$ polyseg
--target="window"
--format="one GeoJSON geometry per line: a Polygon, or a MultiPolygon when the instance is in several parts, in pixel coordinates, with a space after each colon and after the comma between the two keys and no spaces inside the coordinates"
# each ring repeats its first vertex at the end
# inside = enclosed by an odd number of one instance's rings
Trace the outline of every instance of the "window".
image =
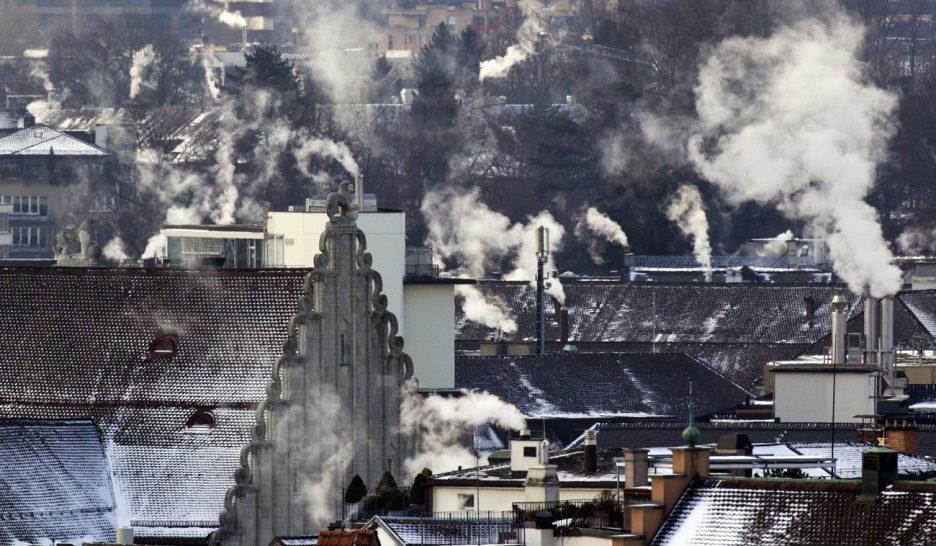
{"type": "Polygon", "coordinates": [[[183,255],[210,256],[223,256],[222,239],[220,239],[184,237],[182,240],[182,251],[183,255]]]}
{"type": "Polygon", "coordinates": [[[46,196],[11,196],[11,200],[13,207],[13,214],[34,215],[39,215],[46,216],[48,213],[46,196]]]}
{"type": "Polygon", "coordinates": [[[176,337],[172,335],[160,335],[151,342],[147,350],[147,356],[150,358],[170,358],[176,354],[178,346],[178,342],[176,337]]]}
{"type": "Polygon", "coordinates": [[[41,248],[45,246],[47,241],[46,232],[46,228],[42,227],[13,227],[11,230],[13,239],[12,246],[24,247],[41,248]]]}
{"type": "Polygon", "coordinates": [[[6,160],[1,162],[0,163],[0,177],[7,178],[14,178],[20,176],[22,169],[22,163],[18,160],[6,160]]]}
{"type": "Polygon", "coordinates": [[[537,450],[535,446],[526,446],[524,447],[523,448],[523,456],[526,457],[537,457],[537,450]]]}
{"type": "Polygon", "coordinates": [[[203,409],[199,409],[191,415],[186,424],[186,428],[191,429],[200,429],[205,430],[215,428],[216,424],[214,416],[209,410],[203,409]]]}
{"type": "Polygon", "coordinates": [[[473,510],[475,507],[475,494],[457,494],[457,502],[460,510],[473,510]]]}

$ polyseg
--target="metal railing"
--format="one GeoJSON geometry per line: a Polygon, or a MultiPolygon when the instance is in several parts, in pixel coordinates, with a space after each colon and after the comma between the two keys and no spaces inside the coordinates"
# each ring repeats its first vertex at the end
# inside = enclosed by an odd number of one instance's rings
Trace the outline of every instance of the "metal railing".
{"type": "Polygon", "coordinates": [[[522,502],[513,504],[515,524],[519,527],[544,523],[542,518],[546,518],[555,527],[570,527],[613,530],[621,531],[630,529],[630,523],[628,505],[639,501],[644,502],[648,499],[638,499],[625,497],[620,501],[609,498],[604,499],[572,500],[552,502],[522,502]]]}
{"type": "Polygon", "coordinates": [[[412,264],[406,264],[405,276],[413,278],[437,278],[439,275],[440,269],[438,265],[422,263],[416,263],[412,264]]]}

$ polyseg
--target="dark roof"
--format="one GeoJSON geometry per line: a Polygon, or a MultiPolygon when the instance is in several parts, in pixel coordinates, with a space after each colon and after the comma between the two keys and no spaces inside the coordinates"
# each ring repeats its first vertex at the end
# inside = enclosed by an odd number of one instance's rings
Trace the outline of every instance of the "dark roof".
{"type": "Polygon", "coordinates": [[[697,546],[719,546],[761,544],[784,545],[826,544],[879,546],[884,545],[903,546],[932,544],[932,538],[936,532],[936,485],[898,482],[882,492],[874,502],[859,502],[860,483],[856,481],[831,481],[709,479],[698,481],[689,486],[667,517],[651,545],[690,544],[697,546]]]}
{"type": "Polygon", "coordinates": [[[89,537],[96,540],[113,542],[115,538],[116,506],[100,434],[92,421],[20,421],[0,420],[0,538],[0,544],[35,543],[45,540],[74,541],[89,537]]]}
{"type": "MultiPolygon", "coordinates": [[[[711,267],[717,269],[742,267],[744,266],[753,267],[802,269],[802,266],[791,265],[787,253],[774,256],[745,256],[741,255],[727,256],[711,256],[711,267]]],[[[704,267],[691,255],[634,255],[627,258],[633,268],[699,268],[704,267]]]]}
{"type": "Polygon", "coordinates": [[[247,443],[256,405],[265,396],[264,389],[274,362],[282,353],[289,318],[296,312],[306,270],[215,270],[48,268],[1,268],[0,277],[0,391],[0,416],[27,418],[92,418],[100,425],[111,460],[116,488],[128,501],[129,518],[140,536],[164,534],[173,525],[172,536],[204,536],[216,526],[226,490],[232,485],[240,449],[247,443]],[[175,355],[168,358],[148,358],[149,344],[160,334],[174,334],[179,344],[175,355]],[[204,407],[214,415],[214,428],[185,428],[193,412],[204,407]]]}
{"type": "MultiPolygon", "coordinates": [[[[723,434],[745,433],[753,443],[818,443],[831,441],[833,428],[832,423],[819,423],[756,421],[721,421],[697,422],[696,426],[701,432],[699,444],[715,444],[723,434]]],[[[598,424],[598,445],[602,448],[618,448],[669,447],[682,444],[681,432],[685,427],[685,420],[641,420],[598,424]]],[[[936,424],[916,424],[916,439],[917,452],[921,456],[936,456],[936,424]]],[[[834,427],[836,443],[858,440],[857,423],[835,423],[834,427]]],[[[569,447],[580,447],[580,440],[569,447]]]]}
{"type": "Polygon", "coordinates": [[[745,400],[747,393],[740,387],[697,360],[684,354],[658,353],[615,354],[611,353],[549,353],[541,356],[460,356],[455,359],[455,387],[487,391],[516,406],[528,417],[561,416],[604,416],[625,414],[663,416],[678,416],[687,414],[687,396],[689,380],[694,384],[694,411],[701,416],[730,408],[745,400]]]}
{"type": "MultiPolygon", "coordinates": [[[[929,336],[936,336],[936,290],[906,291],[898,295],[897,299],[914,317],[929,336]]],[[[897,314],[897,310],[900,306],[895,305],[895,332],[898,327],[896,323],[898,319],[897,314]]]]}

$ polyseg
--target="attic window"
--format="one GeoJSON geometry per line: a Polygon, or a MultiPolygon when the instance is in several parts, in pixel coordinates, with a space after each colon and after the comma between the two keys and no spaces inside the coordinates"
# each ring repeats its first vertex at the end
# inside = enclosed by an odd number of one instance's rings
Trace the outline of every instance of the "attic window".
{"type": "Polygon", "coordinates": [[[186,429],[192,429],[207,430],[215,428],[216,424],[213,414],[207,410],[198,410],[191,415],[186,424],[186,429]]]}
{"type": "Polygon", "coordinates": [[[147,356],[150,358],[170,358],[176,354],[178,345],[177,338],[171,335],[160,335],[153,340],[150,344],[147,351],[147,356]]]}

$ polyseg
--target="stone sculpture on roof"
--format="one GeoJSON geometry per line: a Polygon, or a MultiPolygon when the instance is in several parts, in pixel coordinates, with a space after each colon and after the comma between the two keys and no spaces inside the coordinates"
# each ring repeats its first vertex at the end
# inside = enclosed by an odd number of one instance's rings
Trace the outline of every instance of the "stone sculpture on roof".
{"type": "Polygon", "coordinates": [[[55,253],[56,265],[62,266],[89,265],[96,265],[101,254],[101,248],[93,240],[93,233],[94,219],[89,217],[85,219],[77,229],[72,226],[67,227],[55,234],[53,245],[53,249],[55,253]]]}
{"type": "Polygon", "coordinates": [[[371,488],[387,470],[399,478],[411,445],[399,427],[404,382],[412,375],[412,361],[403,351],[403,339],[397,335],[397,318],[388,311],[380,274],[371,269],[372,257],[366,250],[365,234],[354,223],[358,212],[349,199],[345,184],[328,198],[329,222],[321,237],[313,271],[306,278],[298,312],[290,321],[282,355],[273,366],[266,399],[258,405],[251,441],[241,452],[240,468],[235,472],[235,485],[226,494],[219,530],[212,534],[211,543],[238,546],[267,546],[275,536],[314,534],[341,515],[341,491],[351,476],[360,475],[371,488]]]}

